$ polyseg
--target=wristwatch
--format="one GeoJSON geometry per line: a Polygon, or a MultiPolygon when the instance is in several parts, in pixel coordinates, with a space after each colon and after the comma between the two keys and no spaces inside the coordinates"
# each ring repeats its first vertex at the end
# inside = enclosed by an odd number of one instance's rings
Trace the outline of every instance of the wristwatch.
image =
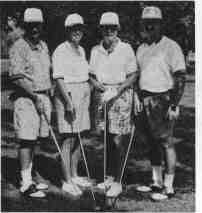
{"type": "Polygon", "coordinates": [[[178,105],[173,104],[172,103],[170,107],[172,111],[176,111],[176,110],[178,106],[178,105]]]}

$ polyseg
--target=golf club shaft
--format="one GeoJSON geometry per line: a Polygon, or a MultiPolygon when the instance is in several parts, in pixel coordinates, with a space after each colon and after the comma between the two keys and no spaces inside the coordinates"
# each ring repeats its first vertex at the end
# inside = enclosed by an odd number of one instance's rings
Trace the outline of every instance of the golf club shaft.
{"type": "Polygon", "coordinates": [[[107,103],[104,103],[104,181],[105,183],[106,175],[107,159],[107,103]]]}
{"type": "MultiPolygon", "coordinates": [[[[90,176],[89,170],[86,157],[83,144],[82,141],[80,131],[78,127],[78,133],[79,141],[82,153],[83,159],[84,159],[84,163],[86,168],[87,175],[89,180],[91,179],[90,176]]],[[[95,195],[93,191],[92,185],[91,187],[91,192],[94,202],[96,202],[95,195]]]]}
{"type": "Polygon", "coordinates": [[[125,169],[129,154],[133,140],[135,131],[135,125],[133,125],[132,128],[131,135],[127,151],[124,161],[123,168],[122,166],[121,174],[119,182],[120,182],[121,184],[122,180],[124,173],[125,169]]]}

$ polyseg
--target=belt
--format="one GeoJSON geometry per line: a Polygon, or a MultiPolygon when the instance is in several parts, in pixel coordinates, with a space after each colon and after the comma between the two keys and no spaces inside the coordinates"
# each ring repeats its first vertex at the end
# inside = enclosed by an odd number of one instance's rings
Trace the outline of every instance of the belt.
{"type": "Polygon", "coordinates": [[[103,83],[104,86],[119,86],[123,83],[119,83],[113,84],[103,83]]]}
{"type": "Polygon", "coordinates": [[[140,96],[144,98],[150,96],[155,96],[169,94],[170,92],[170,90],[163,92],[158,92],[160,93],[156,92],[152,92],[144,90],[141,90],[140,92],[140,96]]]}
{"type": "Polygon", "coordinates": [[[34,91],[34,93],[41,94],[49,95],[50,90],[43,90],[39,91],[34,91]]]}
{"type": "Polygon", "coordinates": [[[75,82],[63,82],[66,84],[80,84],[88,82],[88,79],[87,81],[75,82]]]}

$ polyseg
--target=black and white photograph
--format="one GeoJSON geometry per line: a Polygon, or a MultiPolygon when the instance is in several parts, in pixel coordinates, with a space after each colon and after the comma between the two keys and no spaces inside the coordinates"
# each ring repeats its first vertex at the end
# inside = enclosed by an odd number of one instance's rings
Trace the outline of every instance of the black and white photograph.
{"type": "Polygon", "coordinates": [[[196,212],[196,206],[196,164],[196,131],[195,88],[196,84],[195,53],[195,20],[196,1],[34,1],[0,1],[1,87],[1,212],[196,212]]]}

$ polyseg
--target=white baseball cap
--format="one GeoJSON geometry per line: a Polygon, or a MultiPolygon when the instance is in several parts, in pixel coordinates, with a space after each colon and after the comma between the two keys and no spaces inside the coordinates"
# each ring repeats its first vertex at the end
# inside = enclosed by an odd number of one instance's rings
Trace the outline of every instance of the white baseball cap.
{"type": "Polygon", "coordinates": [[[162,19],[162,14],[161,10],[157,7],[151,6],[147,6],[149,7],[145,7],[143,10],[142,15],[142,19],[162,19]]]}
{"type": "Polygon", "coordinates": [[[71,14],[66,17],[65,22],[65,27],[70,27],[74,25],[80,24],[83,25],[84,24],[84,20],[83,19],[79,14],[75,13],[73,14],[71,14]]]}
{"type": "Polygon", "coordinates": [[[27,8],[24,13],[24,22],[41,22],[41,23],[43,22],[43,18],[42,11],[40,9],[34,8],[27,8]]]}
{"type": "Polygon", "coordinates": [[[117,14],[113,12],[106,12],[102,14],[100,21],[100,25],[116,25],[120,27],[119,20],[119,18],[117,14]]]}

